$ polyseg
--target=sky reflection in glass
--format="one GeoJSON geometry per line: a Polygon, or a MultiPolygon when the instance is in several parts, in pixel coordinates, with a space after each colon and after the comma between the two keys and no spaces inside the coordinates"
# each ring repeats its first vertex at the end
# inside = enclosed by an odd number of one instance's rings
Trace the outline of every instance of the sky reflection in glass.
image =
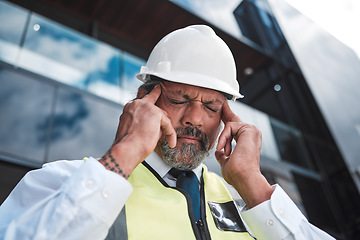
{"type": "Polygon", "coordinates": [[[0,59],[10,64],[14,64],[18,55],[19,51],[19,46],[21,41],[22,33],[24,29],[29,11],[14,6],[0,1],[0,59]]]}
{"type": "Polygon", "coordinates": [[[82,89],[116,102],[123,104],[135,97],[136,91],[135,89],[140,85],[140,81],[136,80],[135,75],[139,70],[141,65],[145,64],[144,60],[136,58],[131,55],[113,47],[76,32],[59,24],[34,13],[31,14],[27,11],[9,4],[0,1],[1,6],[0,15],[0,60],[60,82],[82,89]]]}
{"type": "Polygon", "coordinates": [[[237,38],[241,38],[242,36],[240,28],[239,28],[233,13],[234,9],[244,0],[206,0],[208,1],[200,0],[169,0],[171,1],[187,10],[211,23],[230,34],[237,38]]]}

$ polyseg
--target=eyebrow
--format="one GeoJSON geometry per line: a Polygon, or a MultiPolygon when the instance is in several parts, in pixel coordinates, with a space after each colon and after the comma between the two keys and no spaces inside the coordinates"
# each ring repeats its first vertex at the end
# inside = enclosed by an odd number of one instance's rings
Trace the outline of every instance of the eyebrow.
{"type": "MultiPolygon", "coordinates": [[[[182,89],[177,89],[179,90],[173,90],[167,91],[166,95],[171,94],[176,94],[180,96],[185,98],[187,100],[192,100],[187,92],[182,89]]],[[[204,101],[200,101],[203,103],[218,103],[223,104],[224,102],[216,98],[215,99],[210,96],[209,97],[207,100],[205,97],[204,101]]]]}
{"type": "MultiPolygon", "coordinates": [[[[168,90],[163,82],[160,82],[160,86],[162,87],[164,95],[169,99],[168,94],[176,94],[180,95],[186,99],[187,100],[191,100],[190,96],[185,92],[188,92],[183,89],[182,88],[173,90],[168,90]]],[[[223,97],[225,97],[225,101],[222,101],[217,98],[213,99],[205,100],[206,101],[201,101],[203,104],[208,103],[214,103],[214,102],[222,104],[226,101],[226,96],[223,97]]]]}

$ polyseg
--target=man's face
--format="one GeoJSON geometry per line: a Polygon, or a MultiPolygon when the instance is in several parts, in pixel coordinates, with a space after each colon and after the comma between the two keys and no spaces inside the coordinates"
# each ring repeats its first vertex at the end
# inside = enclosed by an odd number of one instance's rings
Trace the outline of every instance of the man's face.
{"type": "Polygon", "coordinates": [[[208,151],[212,148],[220,131],[220,127],[222,110],[222,104],[226,101],[224,96],[220,93],[216,91],[199,87],[171,82],[160,82],[162,92],[156,104],[159,107],[164,110],[171,121],[173,126],[177,132],[177,146],[172,150],[167,143],[165,137],[161,138],[155,150],[163,159],[166,162],[173,167],[185,170],[189,170],[198,166],[207,155],[208,151]]]}

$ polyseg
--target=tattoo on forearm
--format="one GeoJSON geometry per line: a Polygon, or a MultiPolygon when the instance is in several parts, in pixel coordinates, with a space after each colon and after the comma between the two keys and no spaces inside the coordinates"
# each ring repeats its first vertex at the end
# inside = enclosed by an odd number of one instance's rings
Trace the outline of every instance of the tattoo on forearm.
{"type": "Polygon", "coordinates": [[[111,148],[104,156],[102,159],[104,163],[104,166],[108,169],[114,172],[119,174],[125,178],[129,178],[128,177],[122,170],[119,165],[115,160],[112,155],[111,150],[111,148]]]}
{"type": "MultiPolygon", "coordinates": [[[[119,174],[125,178],[128,178],[129,176],[125,174],[116,161],[112,155],[111,147],[108,152],[101,158],[101,160],[104,164],[105,168],[119,174]]],[[[120,142],[127,134],[126,132],[126,134],[117,140],[114,145],[120,142]]]]}

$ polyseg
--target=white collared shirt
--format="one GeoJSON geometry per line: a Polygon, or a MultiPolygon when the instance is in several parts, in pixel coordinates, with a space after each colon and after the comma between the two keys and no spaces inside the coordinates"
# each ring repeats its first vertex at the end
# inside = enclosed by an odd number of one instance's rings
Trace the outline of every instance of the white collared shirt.
{"type": "MultiPolygon", "coordinates": [[[[176,186],[176,179],[172,175],[168,173],[169,171],[172,167],[167,164],[154,152],[152,152],[147,158],[145,161],[158,173],[169,186],[174,187],[176,186]]],[[[192,170],[194,172],[197,177],[199,182],[202,174],[202,167],[201,165],[196,168],[192,170]]]]}
{"type": "MultiPolygon", "coordinates": [[[[104,239],[109,229],[115,220],[133,190],[131,184],[125,179],[119,175],[107,170],[95,158],[90,158],[85,162],[81,160],[71,161],[59,161],[46,164],[40,169],[27,173],[0,207],[0,239],[8,240],[19,239],[25,240],[29,239],[104,239]]],[[[282,239],[287,240],[292,239],[321,240],[333,238],[309,223],[296,206],[278,185],[270,199],[249,210],[242,212],[241,216],[259,240],[265,239],[272,240],[282,239]]],[[[170,166],[164,166],[157,155],[152,154],[145,160],[166,180],[170,166]]],[[[195,170],[198,177],[202,170],[195,170]]]]}

